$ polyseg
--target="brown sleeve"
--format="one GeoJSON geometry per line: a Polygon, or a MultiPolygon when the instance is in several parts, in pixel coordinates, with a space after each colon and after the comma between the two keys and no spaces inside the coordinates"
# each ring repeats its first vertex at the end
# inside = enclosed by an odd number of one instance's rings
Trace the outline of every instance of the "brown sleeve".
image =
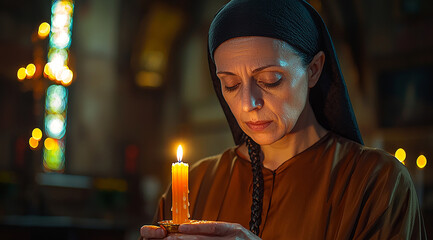
{"type": "Polygon", "coordinates": [[[364,198],[362,201],[363,206],[358,219],[358,223],[354,235],[354,239],[427,239],[423,220],[418,201],[416,192],[409,173],[405,167],[399,163],[394,162],[398,160],[391,159],[383,168],[379,169],[366,189],[364,198]]]}

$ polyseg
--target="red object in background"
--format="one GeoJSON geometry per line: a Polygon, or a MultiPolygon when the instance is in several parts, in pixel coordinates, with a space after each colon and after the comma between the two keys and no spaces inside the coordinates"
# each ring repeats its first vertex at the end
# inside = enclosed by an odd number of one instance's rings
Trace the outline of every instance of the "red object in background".
{"type": "Polygon", "coordinates": [[[21,167],[25,166],[24,165],[26,149],[27,145],[25,140],[21,137],[20,137],[16,140],[15,145],[15,162],[16,166],[21,167]]]}
{"type": "Polygon", "coordinates": [[[139,149],[137,145],[133,144],[129,145],[128,145],[125,150],[125,171],[128,173],[132,174],[136,173],[137,163],[138,158],[139,154],[139,149]]]}

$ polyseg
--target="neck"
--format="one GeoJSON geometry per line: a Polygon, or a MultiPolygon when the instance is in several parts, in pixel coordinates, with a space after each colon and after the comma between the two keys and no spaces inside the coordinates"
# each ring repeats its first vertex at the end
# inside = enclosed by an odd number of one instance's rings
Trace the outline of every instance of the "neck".
{"type": "MultiPolygon", "coordinates": [[[[292,131],[279,140],[269,145],[261,145],[261,148],[263,156],[263,166],[271,170],[275,170],[286,161],[314,144],[328,132],[320,125],[315,117],[310,105],[307,101],[307,104],[300,116],[295,126],[292,131]]],[[[242,145],[238,150],[242,156],[249,160],[248,151],[245,145],[242,145]]]]}

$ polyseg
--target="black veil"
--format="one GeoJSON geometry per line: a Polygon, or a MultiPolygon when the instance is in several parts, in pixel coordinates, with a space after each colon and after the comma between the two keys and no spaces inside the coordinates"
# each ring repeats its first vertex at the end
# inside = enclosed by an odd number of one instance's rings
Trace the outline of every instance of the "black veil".
{"type": "Polygon", "coordinates": [[[275,38],[287,42],[299,52],[308,56],[313,56],[321,50],[325,52],[325,62],[321,76],[315,87],[310,90],[309,100],[318,121],[325,128],[353,141],[363,144],[356,120],[332,41],[328,31],[320,15],[306,2],[302,0],[232,0],[218,11],[209,29],[208,42],[208,54],[209,66],[214,88],[229,124],[236,144],[241,144],[244,140],[244,134],[230,110],[222,95],[220,82],[216,74],[216,68],[213,58],[214,51],[223,42],[232,38],[248,36],[259,36],[275,38]]]}

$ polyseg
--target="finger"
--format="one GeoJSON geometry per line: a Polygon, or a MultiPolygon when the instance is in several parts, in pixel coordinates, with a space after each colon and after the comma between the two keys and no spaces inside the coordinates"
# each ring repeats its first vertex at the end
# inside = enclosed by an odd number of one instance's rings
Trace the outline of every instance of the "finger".
{"type": "Polygon", "coordinates": [[[239,231],[242,227],[238,224],[229,223],[223,222],[216,222],[208,221],[206,222],[202,222],[185,224],[181,224],[179,227],[179,231],[182,233],[200,235],[200,234],[205,235],[223,236],[232,234],[236,231],[239,231]]]}
{"type": "Polygon", "coordinates": [[[146,238],[144,239],[157,238],[164,238],[167,234],[165,230],[165,229],[162,228],[157,226],[149,225],[145,225],[141,227],[140,232],[141,237],[146,238]]]}

